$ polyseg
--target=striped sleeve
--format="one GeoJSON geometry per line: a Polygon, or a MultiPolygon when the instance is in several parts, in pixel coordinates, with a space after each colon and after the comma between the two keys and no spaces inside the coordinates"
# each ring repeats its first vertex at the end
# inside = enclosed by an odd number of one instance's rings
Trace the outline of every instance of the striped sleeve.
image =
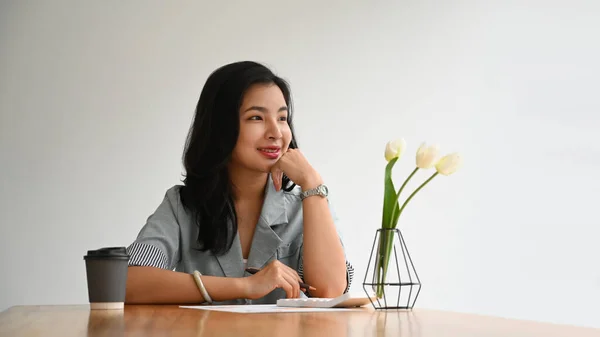
{"type": "Polygon", "coordinates": [[[153,245],[135,242],[127,248],[127,252],[130,256],[129,262],[129,266],[149,266],[164,269],[168,269],[169,266],[167,257],[160,249],[153,245]]]}
{"type": "MultiPolygon", "coordinates": [[[[347,285],[344,291],[345,294],[349,291],[354,275],[354,269],[350,262],[346,260],[346,275],[347,285]]],[[[304,280],[303,267],[303,261],[301,258],[300,261],[298,269],[298,273],[301,279],[304,280]]]]}
{"type": "Polygon", "coordinates": [[[145,224],[139,232],[134,242],[127,247],[127,251],[130,255],[129,260],[129,266],[149,266],[164,269],[173,270],[180,259],[180,229],[177,214],[179,202],[178,188],[171,188],[166,193],[162,202],[155,211],[148,218],[145,224]]]}

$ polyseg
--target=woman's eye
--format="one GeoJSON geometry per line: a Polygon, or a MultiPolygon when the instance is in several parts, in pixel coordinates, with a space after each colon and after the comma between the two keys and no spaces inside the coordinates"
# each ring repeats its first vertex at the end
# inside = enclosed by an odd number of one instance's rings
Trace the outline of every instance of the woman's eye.
{"type": "Polygon", "coordinates": [[[250,120],[259,120],[263,119],[259,116],[253,116],[248,119],[250,120]]]}
{"type": "Polygon", "coordinates": [[[282,117],[281,116],[279,120],[282,121],[287,121],[287,117],[283,116],[282,117]]]}

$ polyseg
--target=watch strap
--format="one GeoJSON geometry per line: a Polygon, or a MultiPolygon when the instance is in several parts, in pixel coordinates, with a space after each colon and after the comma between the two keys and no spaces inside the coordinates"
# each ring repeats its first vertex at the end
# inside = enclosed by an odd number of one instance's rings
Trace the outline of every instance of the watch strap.
{"type": "Polygon", "coordinates": [[[303,200],[307,198],[311,196],[318,195],[323,197],[327,197],[328,193],[328,191],[327,187],[323,184],[320,185],[316,187],[302,192],[300,196],[302,201],[303,200]]]}

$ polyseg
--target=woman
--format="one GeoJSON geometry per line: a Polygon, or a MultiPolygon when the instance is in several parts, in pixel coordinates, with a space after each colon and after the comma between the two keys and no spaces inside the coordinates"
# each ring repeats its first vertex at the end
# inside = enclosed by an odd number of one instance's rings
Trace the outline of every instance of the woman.
{"type": "Polygon", "coordinates": [[[126,303],[275,303],[278,298],[298,298],[307,294],[314,297],[336,297],[347,291],[352,280],[353,268],[346,260],[343,245],[339,237],[327,197],[327,190],[320,176],[297,148],[292,125],[291,95],[287,83],[262,65],[252,62],[240,62],[222,66],[208,77],[198,102],[194,120],[187,139],[183,160],[186,172],[183,186],[177,185],[168,190],[163,201],[147,221],[134,242],[127,248],[130,255],[127,285],[126,303]],[[315,290],[301,289],[300,282],[305,282],[315,290]],[[258,272],[251,274],[245,268],[258,268],[258,272]]]}

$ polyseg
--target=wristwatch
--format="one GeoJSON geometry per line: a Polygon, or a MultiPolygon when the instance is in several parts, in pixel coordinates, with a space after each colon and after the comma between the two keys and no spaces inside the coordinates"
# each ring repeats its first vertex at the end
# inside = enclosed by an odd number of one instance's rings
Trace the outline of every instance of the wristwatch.
{"type": "Polygon", "coordinates": [[[328,195],[328,189],[326,185],[322,184],[321,184],[315,188],[307,190],[302,192],[300,196],[302,201],[306,198],[314,195],[318,195],[322,197],[327,197],[328,195]]]}

